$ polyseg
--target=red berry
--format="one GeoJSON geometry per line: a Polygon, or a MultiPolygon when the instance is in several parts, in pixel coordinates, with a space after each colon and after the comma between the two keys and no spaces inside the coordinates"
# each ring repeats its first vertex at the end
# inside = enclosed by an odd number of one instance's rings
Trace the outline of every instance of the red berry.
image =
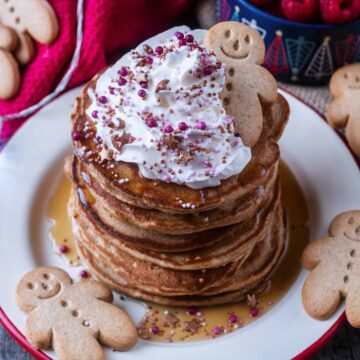
{"type": "Polygon", "coordinates": [[[249,2],[258,7],[265,7],[269,5],[274,3],[274,0],[249,0],[249,2]]]}
{"type": "Polygon", "coordinates": [[[343,23],[350,22],[356,19],[360,16],[360,0],[320,0],[320,5],[321,15],[325,23],[343,23]]]}
{"type": "Polygon", "coordinates": [[[120,78],[118,81],[119,86],[122,86],[126,84],[127,82],[125,78],[121,77],[120,78]]]}
{"type": "Polygon", "coordinates": [[[157,46],[155,49],[155,53],[159,55],[161,55],[162,54],[164,50],[162,46],[157,46]]]}
{"type": "Polygon", "coordinates": [[[282,9],[284,14],[287,19],[294,21],[308,23],[313,21],[316,17],[318,10],[318,5],[317,0],[282,0],[281,3],[282,9]]]}
{"type": "Polygon", "coordinates": [[[180,47],[186,45],[186,43],[185,39],[180,39],[178,43],[178,44],[180,47]]]}
{"type": "Polygon", "coordinates": [[[181,32],[177,32],[179,31],[175,32],[175,36],[176,36],[178,40],[184,39],[184,34],[181,32]]]}
{"type": "Polygon", "coordinates": [[[145,98],[146,96],[146,91],[142,89],[141,88],[138,92],[138,96],[142,98],[145,98]]]}
{"type": "Polygon", "coordinates": [[[179,128],[179,130],[184,131],[188,129],[188,125],[184,122],[180,122],[178,126],[179,128]]]}
{"type": "Polygon", "coordinates": [[[189,34],[185,36],[185,40],[187,43],[191,43],[195,40],[194,39],[193,35],[189,34]]]}

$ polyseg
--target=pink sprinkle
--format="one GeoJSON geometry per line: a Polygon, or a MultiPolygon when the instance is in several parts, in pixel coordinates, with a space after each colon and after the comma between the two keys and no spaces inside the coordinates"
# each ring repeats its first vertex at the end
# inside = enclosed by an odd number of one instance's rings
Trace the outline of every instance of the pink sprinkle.
{"type": "Polygon", "coordinates": [[[207,66],[203,69],[204,75],[211,75],[214,69],[213,70],[213,66],[209,65],[210,66],[207,66]]]}
{"type": "Polygon", "coordinates": [[[122,67],[118,72],[121,76],[127,76],[128,74],[128,72],[126,68],[122,67]]]}
{"type": "Polygon", "coordinates": [[[150,328],[150,332],[155,335],[158,335],[160,332],[160,330],[158,326],[155,325],[150,328]]]}
{"type": "Polygon", "coordinates": [[[240,137],[240,133],[237,132],[233,135],[236,137],[240,137]]]}
{"type": "Polygon", "coordinates": [[[188,315],[195,315],[197,311],[195,307],[191,306],[192,307],[188,307],[187,311],[188,315]]]}
{"type": "Polygon", "coordinates": [[[205,122],[204,121],[200,121],[197,125],[197,129],[204,130],[206,130],[207,126],[205,122]]]}
{"type": "Polygon", "coordinates": [[[222,332],[220,327],[217,326],[213,328],[212,331],[213,335],[214,335],[216,336],[221,334],[222,332]]]}
{"type": "Polygon", "coordinates": [[[238,318],[235,314],[231,314],[233,315],[230,315],[229,320],[231,323],[236,323],[238,322],[238,318]]]}
{"type": "Polygon", "coordinates": [[[106,101],[108,101],[106,96],[100,96],[98,99],[100,103],[104,104],[108,102],[106,101]]]}
{"type": "Polygon", "coordinates": [[[233,147],[235,147],[240,143],[238,141],[234,141],[232,144],[233,147]]]}
{"type": "Polygon", "coordinates": [[[146,91],[142,89],[141,88],[138,92],[138,96],[144,98],[145,98],[146,94],[146,91]]]}
{"type": "Polygon", "coordinates": [[[173,132],[173,127],[171,125],[167,125],[164,130],[165,133],[169,133],[173,132]]]}
{"type": "Polygon", "coordinates": [[[151,117],[147,119],[146,122],[146,123],[150,128],[157,127],[157,123],[155,119],[151,117]]]}
{"type": "Polygon", "coordinates": [[[140,84],[141,87],[145,89],[149,88],[148,87],[148,83],[145,81],[141,81],[140,84]]]}
{"type": "Polygon", "coordinates": [[[177,32],[179,31],[175,32],[175,36],[176,36],[178,40],[184,39],[184,34],[181,32],[177,32]]]}
{"type": "Polygon", "coordinates": [[[109,90],[110,94],[114,95],[115,93],[115,89],[113,87],[109,87],[109,90]]]}
{"type": "Polygon", "coordinates": [[[72,133],[72,137],[74,141],[77,141],[81,139],[81,135],[80,133],[75,131],[75,132],[72,133]]]}
{"type": "Polygon", "coordinates": [[[86,270],[81,270],[80,273],[80,277],[85,278],[86,278],[90,275],[89,274],[86,270]]]}
{"type": "Polygon", "coordinates": [[[178,126],[181,131],[184,131],[188,129],[188,125],[184,122],[180,122],[178,126]]]}
{"type": "Polygon", "coordinates": [[[178,44],[180,47],[186,45],[186,43],[185,39],[180,39],[178,43],[178,44]]]}
{"type": "Polygon", "coordinates": [[[195,40],[194,39],[193,35],[189,34],[185,36],[185,40],[187,43],[191,43],[195,40]]]}
{"type": "Polygon", "coordinates": [[[153,63],[153,58],[149,56],[146,58],[146,63],[150,65],[151,64],[153,63]]]}
{"type": "Polygon", "coordinates": [[[259,309],[255,307],[253,308],[251,308],[250,311],[250,315],[253,317],[257,317],[259,314],[259,309]]]}
{"type": "Polygon", "coordinates": [[[118,81],[118,84],[121,86],[125,85],[127,82],[127,80],[125,78],[121,77],[120,78],[118,81]]]}
{"type": "Polygon", "coordinates": [[[64,253],[68,252],[69,249],[67,245],[60,245],[59,247],[59,251],[62,253],[64,253]]]}
{"type": "Polygon", "coordinates": [[[98,118],[98,112],[99,111],[95,110],[91,112],[93,113],[91,114],[93,118],[98,118]]]}
{"type": "Polygon", "coordinates": [[[157,46],[155,49],[155,53],[159,55],[161,55],[162,54],[164,50],[162,46],[157,46]]]}

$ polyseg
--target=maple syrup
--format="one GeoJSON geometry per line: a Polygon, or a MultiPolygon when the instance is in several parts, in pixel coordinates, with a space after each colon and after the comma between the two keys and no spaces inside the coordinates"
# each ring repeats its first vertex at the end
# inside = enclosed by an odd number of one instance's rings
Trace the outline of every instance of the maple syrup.
{"type": "MultiPolygon", "coordinates": [[[[301,189],[294,176],[285,163],[281,162],[279,168],[282,193],[282,204],[286,211],[289,230],[289,238],[287,250],[271,278],[270,287],[256,298],[251,297],[246,301],[226,305],[192,308],[172,307],[149,303],[145,316],[138,325],[139,336],[147,340],[163,342],[173,342],[203,340],[224,335],[246,326],[266,313],[283,297],[294,282],[301,268],[300,260],[301,254],[309,240],[309,230],[307,226],[308,218],[308,211],[306,201],[301,189]]],[[[65,174],[61,179],[50,201],[47,214],[53,225],[50,232],[50,236],[58,247],[65,242],[69,249],[67,253],[63,254],[71,264],[78,264],[78,257],[72,240],[70,223],[67,214],[67,204],[70,192],[70,183],[65,174]]],[[[83,189],[78,188],[79,196],[89,206],[93,200],[83,189]]]]}

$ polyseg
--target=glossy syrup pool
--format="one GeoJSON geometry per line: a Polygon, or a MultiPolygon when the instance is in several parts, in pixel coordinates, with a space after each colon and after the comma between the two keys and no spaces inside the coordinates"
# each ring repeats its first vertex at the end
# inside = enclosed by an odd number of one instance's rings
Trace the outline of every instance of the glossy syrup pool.
{"type": "MultiPolygon", "coordinates": [[[[176,342],[202,340],[225,335],[241,328],[258,319],[272,308],[283,297],[294,282],[301,268],[300,260],[301,254],[309,239],[309,230],[307,226],[308,218],[308,210],[304,195],[296,179],[286,164],[281,161],[279,169],[282,192],[282,203],[287,213],[289,232],[289,240],[287,249],[281,262],[272,276],[267,290],[255,298],[251,296],[247,301],[227,305],[191,308],[172,307],[147,303],[148,309],[144,317],[138,325],[138,332],[140,337],[147,340],[163,342],[176,342]]],[[[62,254],[70,265],[79,265],[80,263],[71,234],[71,229],[67,214],[67,204],[70,192],[70,183],[64,174],[49,202],[47,214],[52,223],[50,231],[50,236],[57,248],[62,245],[67,245],[68,251],[62,254]]]]}

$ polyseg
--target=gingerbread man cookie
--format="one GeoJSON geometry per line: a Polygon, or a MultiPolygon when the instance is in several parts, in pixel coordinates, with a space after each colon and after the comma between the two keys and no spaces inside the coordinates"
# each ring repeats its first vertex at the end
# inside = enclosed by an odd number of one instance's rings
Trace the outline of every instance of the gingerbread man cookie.
{"type": "Polygon", "coordinates": [[[234,117],[236,121],[236,127],[245,145],[252,146],[256,143],[260,136],[262,130],[263,118],[261,102],[270,104],[276,101],[277,95],[277,87],[276,82],[272,75],[264,68],[260,66],[263,62],[265,53],[265,46],[260,35],[253,29],[245,25],[238,22],[229,21],[219,23],[212,27],[205,38],[204,43],[207,47],[213,51],[218,59],[226,65],[226,74],[225,85],[222,95],[223,102],[226,112],[234,117]]]}
{"type": "Polygon", "coordinates": [[[360,157],[360,103],[358,99],[360,99],[360,63],[348,65],[337,70],[332,76],[330,82],[330,90],[334,97],[334,99],[328,108],[327,119],[330,125],[336,128],[345,128],[345,135],[352,150],[360,157]]]}
{"type": "Polygon", "coordinates": [[[327,319],[335,312],[339,305],[342,298],[345,298],[345,304],[346,314],[349,321],[354,327],[360,327],[360,210],[355,210],[342,213],[335,218],[330,225],[329,232],[330,237],[319,239],[309,244],[304,251],[302,258],[302,262],[303,266],[311,271],[304,284],[302,294],[302,299],[304,307],[310,316],[319,319],[327,319]]]}
{"type": "Polygon", "coordinates": [[[137,331],[131,319],[124,311],[112,304],[112,292],[100,282],[93,280],[84,280],[74,284],[68,274],[59,268],[51,267],[40,267],[26,274],[19,282],[16,289],[16,302],[20,309],[29,314],[25,326],[25,335],[30,344],[37,348],[48,348],[52,346],[60,360],[85,360],[89,359],[96,360],[104,359],[104,353],[99,343],[106,345],[116,350],[124,351],[133,347],[137,340],[137,331]]]}

